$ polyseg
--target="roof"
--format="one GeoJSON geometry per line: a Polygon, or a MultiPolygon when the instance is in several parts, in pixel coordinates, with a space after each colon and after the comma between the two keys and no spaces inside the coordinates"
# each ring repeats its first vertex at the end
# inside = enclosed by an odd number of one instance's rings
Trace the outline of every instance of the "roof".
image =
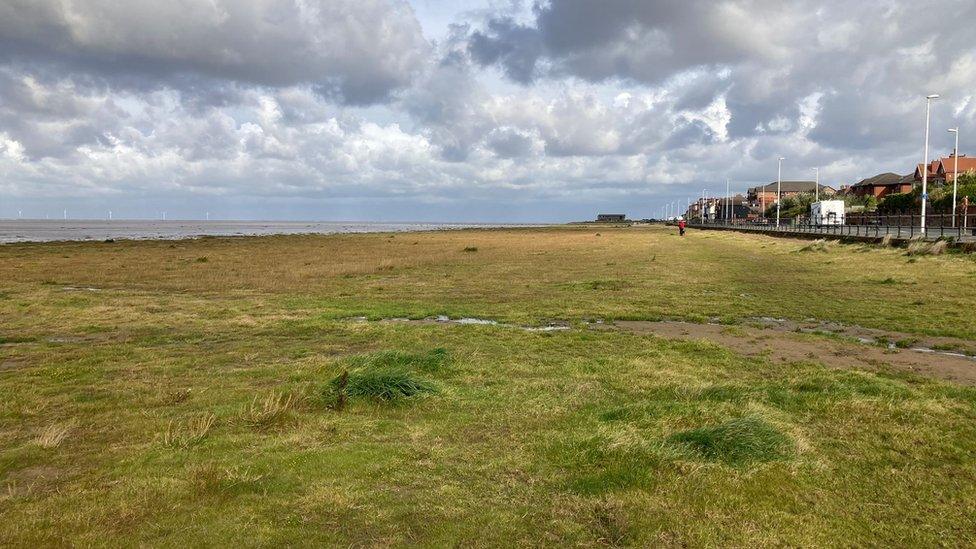
{"type": "MultiPolygon", "coordinates": [[[[781,192],[814,192],[816,185],[816,181],[782,181],[780,186],[781,192]]],[[[765,192],[776,192],[778,183],[774,181],[768,184],[750,189],[753,192],[758,192],[761,190],[765,192]]],[[[820,190],[834,190],[833,188],[826,185],[820,184],[820,190]]]]}
{"type": "MultiPolygon", "coordinates": [[[[950,156],[950,157],[940,159],[937,173],[941,175],[950,174],[954,173],[956,161],[955,157],[950,156]]],[[[965,173],[971,170],[976,170],[976,158],[967,157],[961,154],[958,158],[958,168],[960,173],[965,173]]]]}
{"type": "Polygon", "coordinates": [[[905,184],[903,179],[910,178],[913,183],[914,179],[913,173],[907,176],[902,176],[894,173],[888,172],[864,179],[852,185],[851,188],[856,188],[882,186],[889,186],[905,184]]]}
{"type": "MultiPolygon", "coordinates": [[[[934,176],[937,172],[940,160],[937,159],[930,162],[928,174],[934,176]]],[[[923,163],[918,163],[916,169],[913,175],[916,179],[920,180],[922,177],[923,163]]]]}

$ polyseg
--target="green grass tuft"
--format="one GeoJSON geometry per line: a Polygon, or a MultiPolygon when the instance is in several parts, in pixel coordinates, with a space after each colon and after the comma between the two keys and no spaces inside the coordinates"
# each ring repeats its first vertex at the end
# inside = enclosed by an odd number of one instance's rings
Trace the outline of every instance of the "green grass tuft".
{"type": "Polygon", "coordinates": [[[407,370],[414,369],[430,373],[441,371],[449,361],[449,354],[445,348],[435,348],[423,353],[410,353],[393,350],[355,356],[349,360],[350,367],[354,369],[371,369],[375,370],[386,369],[403,369],[407,370]]]}
{"type": "Polygon", "coordinates": [[[441,371],[448,362],[448,353],[446,349],[437,348],[423,353],[406,353],[402,351],[385,351],[352,357],[349,361],[348,379],[342,381],[342,374],[333,379],[329,385],[329,392],[340,397],[366,397],[389,401],[416,396],[421,394],[437,392],[437,388],[433,383],[417,376],[416,371],[431,373],[441,371]]]}
{"type": "MultiPolygon", "coordinates": [[[[432,383],[416,376],[407,369],[386,367],[375,369],[368,369],[349,372],[344,394],[350,397],[360,397],[375,398],[385,401],[393,401],[414,396],[436,392],[436,386],[432,383]]],[[[337,393],[340,389],[341,375],[333,379],[330,384],[331,391],[337,393]]]]}
{"type": "Polygon", "coordinates": [[[731,420],[717,425],[679,432],[669,437],[668,441],[686,447],[705,460],[721,462],[732,465],[771,461],[787,457],[793,451],[793,443],[788,437],[761,419],[754,417],[745,417],[731,420]]]}

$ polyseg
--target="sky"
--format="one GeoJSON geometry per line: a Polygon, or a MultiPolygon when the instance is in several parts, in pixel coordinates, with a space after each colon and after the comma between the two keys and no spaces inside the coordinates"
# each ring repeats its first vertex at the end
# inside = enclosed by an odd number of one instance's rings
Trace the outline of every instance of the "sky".
{"type": "Polygon", "coordinates": [[[662,204],[725,191],[727,178],[735,190],[776,179],[777,158],[783,157],[783,179],[811,179],[817,166],[823,183],[836,187],[884,172],[910,173],[923,156],[926,94],[942,94],[932,105],[930,157],[949,154],[954,143],[946,128],[960,126],[961,152],[976,151],[976,102],[976,41],[954,22],[976,21],[976,3],[971,0],[725,0],[553,0],[540,2],[505,0],[0,0],[0,218],[93,217],[136,218],[229,219],[387,221],[555,222],[589,219],[600,213],[625,213],[634,219],[660,215],[662,204]]]}

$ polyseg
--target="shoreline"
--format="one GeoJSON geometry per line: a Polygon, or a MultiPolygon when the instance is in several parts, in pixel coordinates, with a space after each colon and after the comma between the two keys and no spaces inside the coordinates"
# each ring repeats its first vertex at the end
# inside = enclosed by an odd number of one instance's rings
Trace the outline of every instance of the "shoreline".
{"type": "Polygon", "coordinates": [[[82,242],[163,241],[195,240],[205,238],[214,238],[356,234],[409,233],[480,229],[547,228],[553,224],[534,224],[423,222],[378,222],[232,221],[204,221],[80,220],[76,221],[22,220],[0,220],[0,245],[82,242]],[[17,231],[26,223],[36,224],[29,231],[17,231]],[[40,228],[37,224],[46,224],[40,228]]]}

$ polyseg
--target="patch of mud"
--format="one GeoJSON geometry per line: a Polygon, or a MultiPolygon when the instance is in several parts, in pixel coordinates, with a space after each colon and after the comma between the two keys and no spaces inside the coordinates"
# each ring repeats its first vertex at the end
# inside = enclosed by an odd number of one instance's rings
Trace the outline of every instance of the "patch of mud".
{"type": "Polygon", "coordinates": [[[874,344],[893,349],[907,349],[919,352],[928,352],[951,356],[976,358],[976,342],[944,337],[919,336],[900,332],[892,332],[812,319],[801,321],[764,317],[746,322],[764,328],[785,331],[832,335],[857,340],[863,343],[874,344]]]}
{"type": "Polygon", "coordinates": [[[11,370],[16,370],[24,368],[28,365],[28,361],[24,358],[10,358],[8,359],[0,360],[0,372],[11,370]]]}
{"type": "Polygon", "coordinates": [[[52,466],[38,465],[9,472],[4,481],[0,496],[0,502],[4,499],[12,499],[20,497],[26,497],[36,493],[42,493],[51,491],[61,476],[61,470],[52,466]]]}
{"type": "MultiPolygon", "coordinates": [[[[776,362],[815,362],[834,368],[851,368],[877,371],[889,368],[968,385],[976,385],[976,342],[951,338],[921,337],[903,333],[889,332],[810,319],[801,322],[771,317],[750,318],[740,325],[710,323],[702,324],[678,321],[621,321],[584,320],[585,329],[601,331],[618,331],[642,335],[653,335],[669,339],[704,340],[727,348],[740,355],[752,357],[763,357],[776,362]]],[[[440,316],[421,319],[387,318],[378,322],[418,325],[483,325],[543,332],[572,330],[572,324],[567,321],[552,321],[543,326],[525,326],[472,317],[454,318],[440,316]]],[[[369,322],[365,316],[347,319],[356,322],[369,322]]]]}
{"type": "MultiPolygon", "coordinates": [[[[442,316],[423,318],[425,319],[391,318],[383,319],[379,322],[388,323],[397,323],[419,325],[434,325],[438,324],[455,325],[474,325],[495,326],[507,328],[514,328],[532,332],[543,332],[564,331],[572,329],[570,323],[566,321],[552,321],[542,326],[528,326],[504,323],[493,320],[470,317],[453,318],[442,316]]],[[[366,322],[369,320],[365,317],[355,317],[349,320],[360,322],[366,322]]]]}
{"type": "Polygon", "coordinates": [[[936,351],[929,348],[917,347],[902,349],[862,343],[882,340],[864,337],[859,340],[853,334],[861,331],[876,332],[877,338],[893,336],[882,332],[853,327],[829,333],[837,335],[851,335],[851,339],[824,337],[813,339],[802,336],[807,333],[828,333],[821,329],[799,329],[798,323],[779,319],[757,319],[757,323],[742,325],[698,324],[675,321],[618,321],[612,325],[604,325],[597,329],[612,329],[635,334],[648,334],[671,339],[702,340],[717,344],[745,356],[765,357],[772,361],[783,362],[813,361],[835,368],[854,368],[876,370],[886,367],[969,385],[976,385],[976,359],[961,353],[936,351]]]}

